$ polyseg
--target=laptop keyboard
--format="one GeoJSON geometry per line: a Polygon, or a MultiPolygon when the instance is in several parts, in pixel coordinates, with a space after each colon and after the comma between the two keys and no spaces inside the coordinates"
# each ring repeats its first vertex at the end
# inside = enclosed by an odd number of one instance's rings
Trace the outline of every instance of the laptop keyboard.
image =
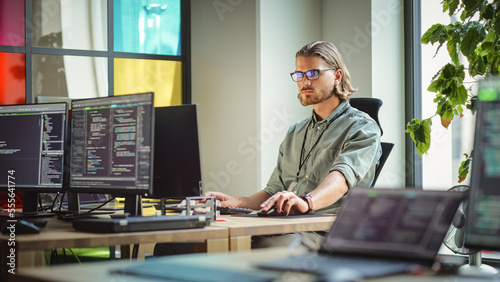
{"type": "Polygon", "coordinates": [[[358,273],[360,277],[366,278],[384,276],[407,272],[415,263],[379,258],[369,258],[342,256],[338,256],[326,254],[311,253],[287,258],[281,260],[266,262],[257,266],[267,269],[271,269],[286,270],[313,273],[317,274],[328,275],[334,272],[348,269],[353,270],[358,273]]]}
{"type": "Polygon", "coordinates": [[[226,268],[216,268],[218,269],[196,265],[187,265],[177,264],[174,262],[151,261],[152,259],[143,264],[120,269],[115,269],[111,271],[112,274],[124,277],[126,276],[140,278],[152,278],[161,279],[158,281],[191,281],[195,282],[202,281],[214,282],[227,281],[234,281],[243,282],[250,281],[257,282],[274,281],[274,276],[269,275],[259,272],[239,271],[226,268]]]}

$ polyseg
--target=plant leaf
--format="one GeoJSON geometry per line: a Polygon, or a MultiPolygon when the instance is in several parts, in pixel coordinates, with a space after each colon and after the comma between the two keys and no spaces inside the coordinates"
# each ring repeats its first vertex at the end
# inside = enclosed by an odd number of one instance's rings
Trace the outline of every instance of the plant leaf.
{"type": "Polygon", "coordinates": [[[430,92],[440,92],[440,91],[445,84],[445,80],[441,78],[438,78],[431,83],[427,89],[430,92]]]}
{"type": "Polygon", "coordinates": [[[462,85],[461,85],[458,87],[452,88],[450,94],[449,94],[451,102],[455,105],[460,104],[465,104],[467,100],[467,92],[466,88],[462,85]]]}
{"type": "Polygon", "coordinates": [[[449,11],[448,13],[450,17],[454,14],[459,4],[459,0],[450,0],[448,1],[444,1],[443,5],[443,12],[447,11],[445,10],[447,9],[449,11]],[[447,6],[446,9],[444,7],[447,6]]]}
{"type": "Polygon", "coordinates": [[[483,7],[481,11],[480,20],[484,19],[487,20],[491,20],[493,17],[495,13],[495,6],[494,6],[491,4],[487,4],[487,5],[483,7]]]}
{"type": "Polygon", "coordinates": [[[469,56],[472,52],[473,53],[479,43],[483,41],[486,37],[486,33],[484,28],[483,25],[478,22],[472,22],[467,26],[467,30],[465,35],[462,41],[460,50],[465,56],[469,56]]]}
{"type": "MultiPolygon", "coordinates": [[[[466,18],[472,17],[477,11],[481,9],[482,5],[483,5],[483,0],[463,0],[465,14],[461,15],[465,18],[462,19],[463,22],[466,18]]],[[[485,1],[487,5],[487,1],[485,1]]]]}
{"type": "Polygon", "coordinates": [[[465,153],[464,152],[464,156],[467,158],[463,161],[462,161],[458,171],[459,175],[459,183],[463,181],[467,176],[469,171],[470,165],[472,158],[472,153],[473,155],[472,151],[470,156],[465,153]]]}
{"type": "Polygon", "coordinates": [[[430,146],[431,141],[430,136],[432,122],[431,119],[426,119],[421,122],[417,119],[414,119],[408,123],[406,132],[409,133],[414,142],[416,148],[419,154],[422,155],[427,152],[430,146]]]}
{"type": "Polygon", "coordinates": [[[441,124],[444,128],[448,129],[449,126],[451,122],[451,120],[447,120],[443,118],[441,118],[441,124]]]}
{"type": "Polygon", "coordinates": [[[421,39],[421,43],[423,44],[427,44],[430,42],[432,45],[436,42],[444,43],[446,38],[446,28],[444,25],[440,24],[435,24],[429,28],[424,34],[421,39]]]}
{"type": "Polygon", "coordinates": [[[456,65],[457,65],[461,62],[459,62],[459,57],[457,45],[456,43],[449,41],[447,44],[449,54],[451,58],[453,63],[456,65]]]}
{"type": "Polygon", "coordinates": [[[474,115],[477,110],[477,95],[475,96],[473,96],[466,105],[466,108],[471,111],[472,115],[473,113],[474,115]]]}
{"type": "Polygon", "coordinates": [[[447,121],[452,121],[454,117],[453,108],[451,108],[447,109],[442,115],[441,118],[447,121]]]}

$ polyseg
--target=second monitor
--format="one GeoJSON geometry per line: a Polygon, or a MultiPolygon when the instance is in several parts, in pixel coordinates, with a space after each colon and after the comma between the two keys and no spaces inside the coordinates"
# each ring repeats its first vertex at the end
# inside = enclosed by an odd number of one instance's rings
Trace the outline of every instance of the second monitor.
{"type": "Polygon", "coordinates": [[[153,187],[151,182],[152,176],[151,164],[152,160],[154,124],[153,93],[139,94],[96,98],[72,101],[70,188],[70,192],[117,194],[125,194],[125,210],[133,215],[138,213],[138,196],[151,194],[153,187]]]}
{"type": "Polygon", "coordinates": [[[153,185],[154,187],[153,198],[182,198],[202,195],[202,179],[200,150],[198,127],[197,104],[163,107],[155,107],[155,131],[154,168],[154,178],[153,185]]]}

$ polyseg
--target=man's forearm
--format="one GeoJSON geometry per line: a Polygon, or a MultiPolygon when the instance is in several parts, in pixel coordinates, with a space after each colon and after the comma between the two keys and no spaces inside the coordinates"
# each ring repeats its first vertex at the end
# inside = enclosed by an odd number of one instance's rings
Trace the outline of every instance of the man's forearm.
{"type": "Polygon", "coordinates": [[[260,191],[248,197],[238,197],[240,201],[240,207],[249,208],[256,210],[260,209],[260,204],[270,197],[269,193],[262,191],[260,191]]]}
{"type": "Polygon", "coordinates": [[[318,186],[317,188],[309,193],[312,197],[313,204],[314,210],[316,210],[327,207],[339,200],[348,190],[348,186],[346,180],[344,176],[341,172],[337,171],[331,171],[325,178],[318,186]]]}

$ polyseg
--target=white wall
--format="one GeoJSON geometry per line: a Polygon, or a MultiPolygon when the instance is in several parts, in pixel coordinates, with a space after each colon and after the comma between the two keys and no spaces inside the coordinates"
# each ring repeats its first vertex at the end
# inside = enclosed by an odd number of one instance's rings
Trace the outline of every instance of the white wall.
{"type": "Polygon", "coordinates": [[[272,0],[260,1],[260,73],[261,77],[260,98],[260,143],[260,158],[261,170],[259,188],[264,188],[276,164],[279,146],[284,137],[286,132],[291,125],[304,119],[312,113],[312,107],[303,107],[296,97],[299,91],[296,83],[292,81],[289,74],[295,70],[295,53],[307,43],[317,40],[321,40],[321,0],[272,0]]]}
{"type": "Polygon", "coordinates": [[[331,0],[193,0],[191,9],[192,31],[192,71],[193,103],[200,104],[200,132],[204,182],[206,188],[236,195],[250,195],[264,187],[275,165],[279,146],[289,126],[307,117],[313,108],[301,106],[296,97],[298,92],[296,84],[291,81],[289,74],[295,67],[295,53],[304,45],[315,40],[325,40],[333,42],[344,55],[355,87],[360,88],[357,97],[377,97],[384,100],[381,120],[384,130],[383,140],[396,143],[396,147],[390,157],[379,179],[378,186],[398,187],[404,185],[404,175],[392,172],[402,170],[401,162],[404,158],[403,53],[402,12],[390,17],[388,25],[372,36],[372,30],[381,10],[386,9],[389,2],[402,3],[402,0],[381,0],[373,1],[355,0],[349,1],[331,0]]]}
{"type": "Polygon", "coordinates": [[[329,41],[335,44],[343,56],[353,84],[359,90],[351,97],[376,97],[384,101],[380,114],[380,120],[384,133],[382,141],[395,143],[395,147],[391,153],[377,181],[376,187],[405,187],[404,131],[405,127],[404,116],[404,60],[403,21],[402,0],[374,0],[370,1],[360,0],[343,1],[333,0],[323,0],[322,13],[323,40],[329,41]]]}
{"type": "Polygon", "coordinates": [[[257,103],[257,68],[256,17],[256,1],[252,0],[240,1],[219,1],[193,0],[191,6],[192,30],[191,44],[192,52],[192,102],[199,104],[199,119],[203,172],[203,178],[205,189],[229,192],[236,195],[247,194],[257,186],[257,160],[247,161],[243,155],[239,154],[237,148],[250,137],[257,136],[257,120],[258,116],[257,103]]]}
{"type": "Polygon", "coordinates": [[[322,13],[322,22],[323,30],[322,34],[323,40],[332,42],[338,48],[344,59],[346,66],[350,73],[352,85],[359,90],[351,97],[371,97],[377,95],[372,95],[372,71],[371,67],[372,63],[371,37],[370,22],[371,17],[370,12],[371,7],[370,1],[362,0],[338,1],[340,0],[323,0],[322,13]]]}
{"type": "Polygon", "coordinates": [[[406,168],[405,155],[405,134],[406,124],[404,118],[405,112],[404,101],[404,33],[403,10],[403,0],[372,0],[372,65],[371,69],[372,77],[372,86],[373,96],[382,99],[384,103],[381,109],[380,116],[380,121],[384,131],[381,141],[396,143],[377,181],[376,187],[385,187],[396,188],[405,186],[405,172],[406,168]]]}

